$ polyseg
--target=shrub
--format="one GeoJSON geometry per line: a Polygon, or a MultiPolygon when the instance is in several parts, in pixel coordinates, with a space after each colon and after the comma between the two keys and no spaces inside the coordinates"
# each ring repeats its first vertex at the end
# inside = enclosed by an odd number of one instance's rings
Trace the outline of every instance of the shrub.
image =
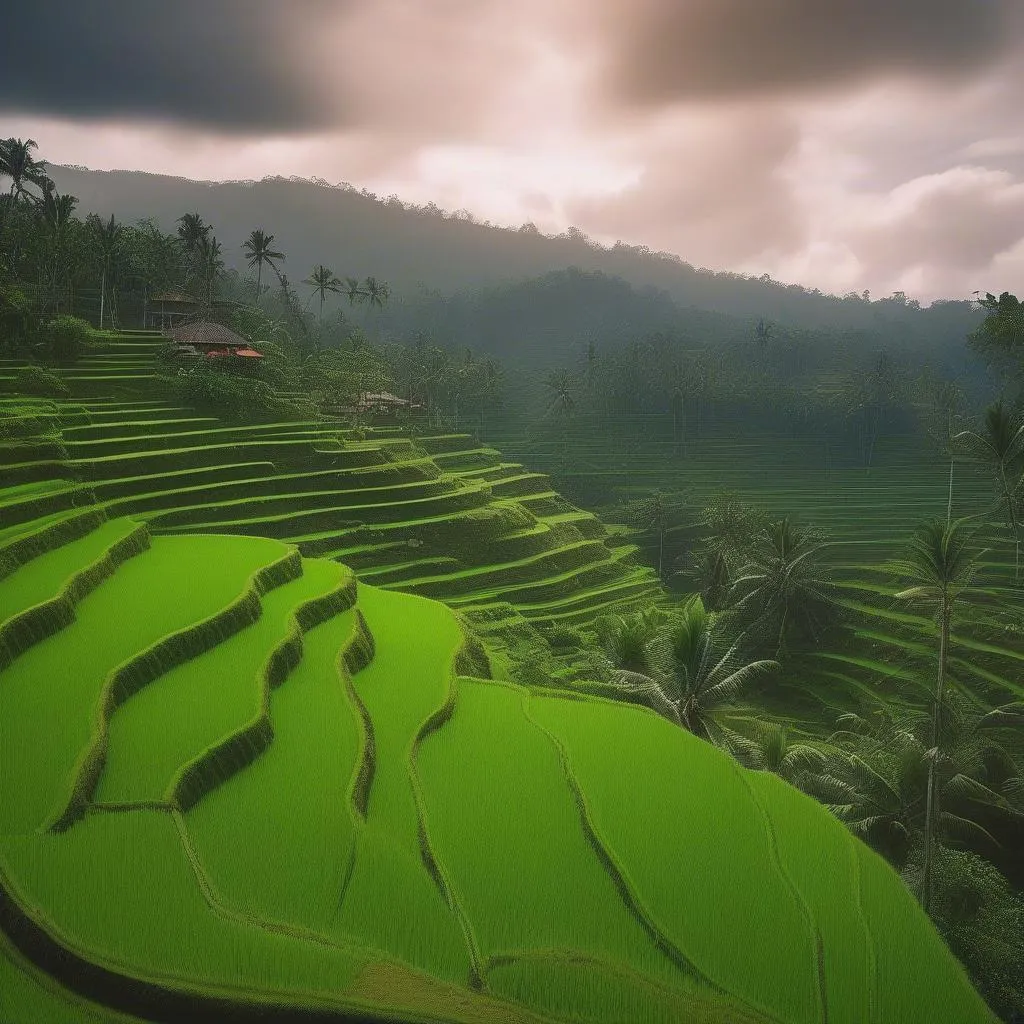
{"type": "Polygon", "coordinates": [[[50,360],[59,364],[70,364],[75,362],[91,347],[92,333],[90,325],[84,320],[70,316],[58,316],[40,326],[38,336],[42,354],[50,360]]]}
{"type": "Polygon", "coordinates": [[[69,393],[68,386],[61,378],[39,366],[27,366],[15,370],[14,379],[14,390],[19,393],[27,395],[43,397],[66,397],[69,393]]]}
{"type": "Polygon", "coordinates": [[[207,410],[230,419],[257,418],[268,415],[286,418],[311,417],[314,413],[305,402],[283,399],[267,382],[199,365],[187,369],[182,367],[176,375],[161,377],[181,401],[201,410],[207,410]]]}
{"type": "MultiPolygon", "coordinates": [[[[1024,1021],[1024,985],[1021,981],[1020,965],[1024,959],[1024,897],[1013,890],[1007,880],[994,865],[974,853],[940,847],[936,854],[932,911],[933,922],[951,950],[965,966],[975,986],[993,1009],[1006,1021],[1024,1021]]],[[[911,889],[916,891],[920,883],[921,850],[916,846],[902,875],[911,889]]]]}

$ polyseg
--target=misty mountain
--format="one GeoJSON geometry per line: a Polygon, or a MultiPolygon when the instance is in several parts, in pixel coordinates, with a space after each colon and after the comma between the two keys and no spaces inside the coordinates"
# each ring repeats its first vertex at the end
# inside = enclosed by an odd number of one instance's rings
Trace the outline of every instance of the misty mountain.
{"type": "MultiPolygon", "coordinates": [[[[434,206],[403,204],[395,195],[383,200],[366,191],[315,180],[268,178],[258,182],[211,183],[134,171],[94,171],[51,164],[49,171],[60,191],[78,196],[80,216],[92,212],[131,223],[148,216],[169,231],[184,212],[200,212],[221,241],[228,266],[244,271],[241,244],[257,226],[272,234],[287,258],[282,269],[297,284],[321,261],[341,276],[375,276],[389,282],[394,300],[413,304],[420,299],[504,287],[571,267],[619,278],[635,292],[628,302],[621,285],[609,286],[627,305],[612,303],[592,288],[587,301],[595,305],[579,315],[573,333],[580,337],[616,325],[657,329],[671,314],[671,304],[744,318],[764,318],[796,327],[908,332],[923,337],[942,324],[939,334],[949,334],[951,320],[973,326],[982,319],[968,302],[934,303],[924,310],[900,295],[872,302],[852,293],[842,298],[774,281],[693,267],[678,257],[632,246],[601,247],[575,229],[555,237],[542,235],[530,224],[513,230],[475,222],[464,210],[452,215],[434,206]]],[[[508,338],[521,337],[523,324],[515,293],[506,291],[501,298],[491,292],[488,301],[507,304],[508,338]]],[[[569,328],[568,307],[542,330],[550,338],[569,328]]],[[[471,303],[453,303],[446,316],[472,320],[471,303]]],[[[589,287],[580,277],[573,283],[578,292],[589,287]]]]}

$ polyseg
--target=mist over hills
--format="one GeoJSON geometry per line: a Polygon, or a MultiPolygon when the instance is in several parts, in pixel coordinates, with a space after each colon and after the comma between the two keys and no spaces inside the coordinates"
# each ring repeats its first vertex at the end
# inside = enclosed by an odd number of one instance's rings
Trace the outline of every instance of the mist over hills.
{"type": "Polygon", "coordinates": [[[287,254],[282,269],[297,284],[321,261],[343,277],[373,275],[390,283],[392,299],[387,310],[351,318],[402,333],[423,326],[457,345],[468,344],[504,357],[551,364],[577,351],[589,340],[604,342],[626,334],[689,327],[694,333],[708,327],[716,337],[748,333],[751,318],[764,318],[793,328],[865,332],[868,349],[882,340],[949,352],[984,318],[967,300],[936,302],[924,309],[901,295],[869,301],[853,292],[842,298],[761,278],[696,268],[676,257],[625,244],[602,248],[575,228],[560,236],[543,236],[530,224],[512,230],[474,221],[466,211],[450,214],[432,205],[423,207],[316,180],[268,178],[258,182],[203,182],[136,171],[101,171],[55,165],[48,168],[60,191],[78,196],[80,214],[95,213],[128,222],[151,216],[166,231],[186,212],[199,211],[221,240],[227,265],[245,272],[241,243],[256,226],[274,234],[275,246],[287,254]]]}

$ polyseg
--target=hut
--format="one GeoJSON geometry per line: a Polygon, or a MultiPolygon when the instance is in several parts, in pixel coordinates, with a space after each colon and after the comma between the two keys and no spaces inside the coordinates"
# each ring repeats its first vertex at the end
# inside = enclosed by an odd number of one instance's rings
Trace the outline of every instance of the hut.
{"type": "Polygon", "coordinates": [[[238,357],[252,359],[262,359],[263,355],[252,348],[249,342],[226,326],[207,320],[196,320],[165,330],[164,334],[172,341],[175,347],[175,354],[188,355],[194,353],[206,358],[223,357],[238,357]]]}
{"type": "Polygon", "coordinates": [[[183,293],[171,292],[159,292],[148,297],[144,319],[146,328],[166,330],[177,326],[198,314],[202,304],[196,299],[183,293]]]}

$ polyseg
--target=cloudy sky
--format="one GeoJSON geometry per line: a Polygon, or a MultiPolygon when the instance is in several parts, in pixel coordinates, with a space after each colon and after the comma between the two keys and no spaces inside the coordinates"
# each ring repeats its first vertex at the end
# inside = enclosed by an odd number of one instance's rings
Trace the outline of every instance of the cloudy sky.
{"type": "Polygon", "coordinates": [[[869,289],[876,298],[900,289],[921,300],[969,297],[973,289],[1024,291],[1024,3],[1015,0],[203,0],[52,0],[19,5],[4,15],[5,59],[0,64],[0,136],[33,137],[52,163],[148,170],[207,180],[255,179],[274,174],[315,177],[475,214],[496,224],[533,223],[553,234],[573,224],[601,242],[624,241],[678,254],[691,264],[773,277],[837,293],[869,289]]]}

